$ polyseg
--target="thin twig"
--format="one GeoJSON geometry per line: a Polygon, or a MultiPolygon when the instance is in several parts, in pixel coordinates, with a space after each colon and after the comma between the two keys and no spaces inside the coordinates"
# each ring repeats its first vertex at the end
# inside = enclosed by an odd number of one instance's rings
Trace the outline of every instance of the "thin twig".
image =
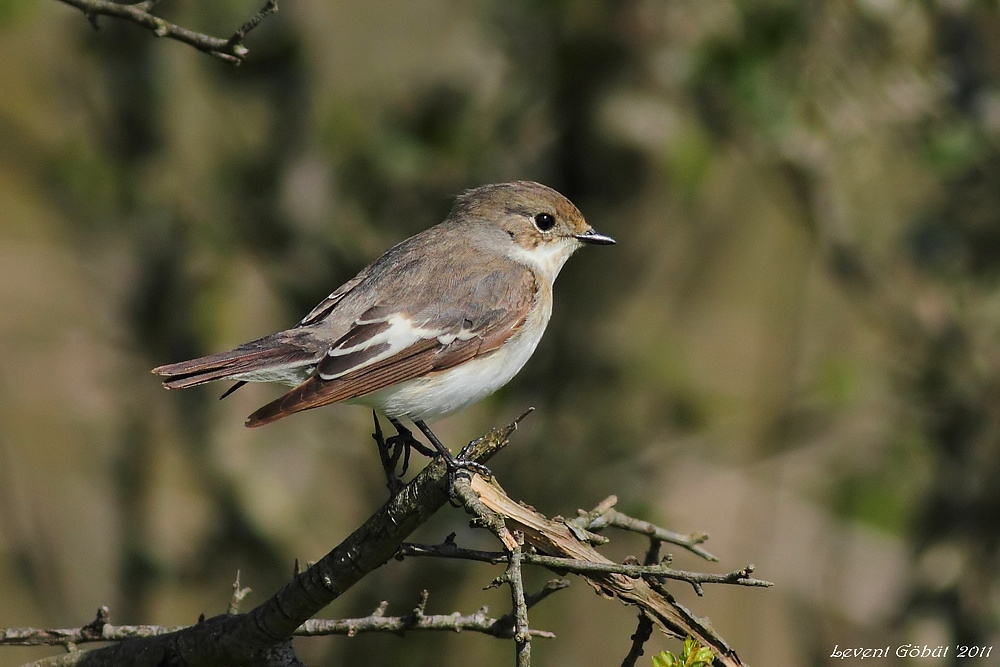
{"type": "MultiPolygon", "coordinates": [[[[462,632],[471,631],[506,639],[511,638],[512,634],[511,629],[504,630],[501,620],[489,616],[487,608],[483,607],[471,615],[462,615],[457,612],[446,615],[424,615],[417,619],[411,615],[399,616],[372,616],[355,619],[329,620],[312,619],[306,622],[295,632],[295,636],[354,635],[365,632],[388,632],[402,635],[408,631],[422,630],[462,632]]],[[[555,634],[549,631],[531,629],[530,632],[533,637],[554,638],[555,634]]]]}
{"type": "MultiPolygon", "coordinates": [[[[637,661],[644,653],[644,645],[651,637],[653,629],[653,622],[643,609],[639,609],[636,630],[630,638],[631,642],[630,649],[622,663],[622,667],[634,667],[637,661]]],[[[661,541],[651,536],[649,546],[643,562],[647,565],[651,565],[660,561],[660,549],[661,541]]]]}
{"type": "Polygon", "coordinates": [[[663,565],[607,564],[535,554],[526,554],[522,560],[527,563],[541,565],[557,571],[566,571],[582,574],[623,574],[632,578],[649,577],[683,581],[690,584],[699,596],[703,595],[702,584],[733,584],[754,587],[773,587],[773,582],[753,578],[751,575],[755,568],[752,563],[743,568],[724,574],[703,573],[676,569],[663,565]]]}
{"type": "MultiPolygon", "coordinates": [[[[353,636],[362,632],[391,632],[402,636],[406,631],[417,630],[452,631],[457,632],[468,630],[500,638],[512,638],[514,634],[511,628],[503,626],[503,617],[493,618],[488,615],[488,609],[484,606],[471,615],[462,615],[457,612],[447,615],[429,615],[425,613],[429,595],[428,590],[423,590],[417,605],[409,614],[401,616],[384,616],[389,604],[385,600],[367,617],[354,619],[332,620],[311,619],[305,623],[295,632],[296,636],[344,635],[353,636]]],[[[545,638],[555,638],[554,634],[548,631],[532,630],[530,635],[545,638]]]]}
{"type": "MultiPolygon", "coordinates": [[[[412,613],[400,616],[385,616],[387,603],[383,602],[371,615],[358,618],[329,620],[311,619],[305,622],[294,632],[294,636],[307,637],[339,635],[351,636],[368,632],[386,632],[402,635],[408,631],[470,631],[505,639],[514,637],[513,627],[504,621],[504,617],[495,618],[490,616],[485,606],[471,614],[465,615],[459,613],[432,615],[412,613]]],[[[70,629],[14,628],[0,631],[0,645],[15,646],[49,646],[72,645],[96,642],[120,641],[138,637],[151,637],[175,632],[183,628],[154,625],[118,625],[104,624],[97,635],[92,632],[89,625],[70,629]]],[[[530,629],[531,637],[554,638],[555,634],[549,631],[530,629]]]]}
{"type": "Polygon", "coordinates": [[[530,631],[521,570],[522,557],[523,535],[518,534],[515,549],[511,551],[509,564],[506,573],[506,578],[511,590],[511,596],[514,615],[514,636],[516,663],[517,667],[530,667],[530,631]]]}
{"type": "Polygon", "coordinates": [[[237,570],[235,580],[232,586],[232,596],[228,608],[228,614],[235,614],[239,612],[240,605],[245,598],[252,590],[250,587],[242,587],[240,579],[240,570],[237,570]]]}
{"type": "Polygon", "coordinates": [[[160,0],[149,0],[132,4],[123,4],[109,0],[59,0],[64,3],[80,9],[95,28],[99,27],[97,22],[98,16],[108,16],[127,20],[150,30],[154,35],[179,41],[234,65],[239,65],[244,61],[249,52],[243,42],[245,35],[269,15],[278,11],[277,0],[268,0],[262,9],[227,39],[220,38],[197,32],[167,21],[150,12],[160,0]]]}
{"type": "Polygon", "coordinates": [[[227,42],[230,49],[243,45],[243,41],[246,35],[255,28],[268,16],[278,12],[278,7],[277,0],[267,0],[263,8],[240,27],[234,33],[227,42]]]}
{"type": "Polygon", "coordinates": [[[654,626],[648,615],[641,609],[638,613],[638,620],[636,630],[630,638],[632,642],[629,651],[621,663],[621,667],[634,667],[637,661],[644,653],[644,645],[651,637],[654,626]]]}
{"type": "MultiPolygon", "coordinates": [[[[703,594],[702,584],[731,584],[755,587],[771,587],[773,583],[751,577],[754,567],[752,563],[741,569],[723,574],[704,573],[675,569],[664,564],[646,565],[610,562],[606,563],[550,556],[534,553],[524,553],[521,559],[523,563],[543,566],[557,572],[572,572],[578,574],[622,574],[632,578],[640,578],[646,576],[683,581],[691,585],[699,595],[703,594]]],[[[420,556],[463,559],[497,564],[507,561],[507,553],[464,549],[453,544],[433,545],[402,543],[396,553],[397,558],[420,556]]]]}
{"type": "Polygon", "coordinates": [[[523,535],[518,532],[515,537],[515,546],[508,554],[508,567],[502,575],[494,579],[489,587],[493,587],[505,584],[509,585],[511,591],[516,667],[530,667],[530,630],[528,622],[527,606],[524,591],[521,571],[523,535]]]}
{"type": "Polygon", "coordinates": [[[115,626],[108,623],[109,613],[107,607],[101,607],[95,620],[79,628],[68,629],[12,628],[0,630],[0,645],[21,646],[52,646],[93,642],[116,641],[138,637],[150,637],[175,631],[182,628],[151,625],[131,625],[115,626]]]}
{"type": "Polygon", "coordinates": [[[578,510],[578,517],[568,523],[595,533],[609,526],[645,535],[660,541],[677,545],[709,561],[717,562],[718,558],[700,546],[710,538],[704,533],[681,534],[657,526],[651,523],[629,516],[613,508],[618,499],[612,495],[605,499],[589,512],[578,510]]]}
{"type": "MultiPolygon", "coordinates": [[[[552,594],[569,587],[570,583],[567,579],[563,578],[549,580],[541,589],[534,593],[525,595],[525,604],[527,609],[530,610],[537,604],[552,594]]],[[[513,637],[514,631],[514,609],[496,620],[497,627],[497,636],[513,637]]],[[[537,631],[531,629],[531,633],[536,636],[537,631]]]]}
{"type": "Polygon", "coordinates": [[[469,560],[498,564],[506,562],[508,556],[505,552],[477,550],[460,547],[454,542],[455,534],[451,532],[443,543],[435,545],[412,543],[405,543],[400,544],[394,557],[398,560],[402,560],[406,557],[423,556],[469,560]]]}

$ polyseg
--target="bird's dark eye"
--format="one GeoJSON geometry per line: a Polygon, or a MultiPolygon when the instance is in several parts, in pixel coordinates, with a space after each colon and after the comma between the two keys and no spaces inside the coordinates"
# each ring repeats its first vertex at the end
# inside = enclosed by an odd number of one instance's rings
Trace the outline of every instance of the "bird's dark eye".
{"type": "Polygon", "coordinates": [[[553,215],[546,213],[540,213],[535,215],[534,220],[536,227],[541,231],[547,231],[552,229],[555,224],[555,219],[553,215]]]}

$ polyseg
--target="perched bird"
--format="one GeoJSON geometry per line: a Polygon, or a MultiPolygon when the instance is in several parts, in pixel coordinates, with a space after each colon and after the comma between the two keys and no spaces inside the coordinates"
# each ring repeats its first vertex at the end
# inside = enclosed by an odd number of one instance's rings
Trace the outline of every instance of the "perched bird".
{"type": "Polygon", "coordinates": [[[295,387],[250,415],[245,425],[257,427],[307,409],[338,402],[356,403],[372,407],[388,417],[404,439],[410,434],[398,420],[404,417],[412,421],[450,461],[454,461],[424,422],[471,405],[506,384],[524,365],[538,344],[552,313],[552,284],[568,257],[583,244],[615,244],[615,240],[594,231],[574,204],[553,189],[534,182],[520,181],[478,187],[460,195],[447,218],[441,223],[400,242],[323,300],[294,327],[241,345],[229,351],[158,367],[152,373],[167,377],[162,384],[169,389],[187,388],[219,379],[238,382],[224,396],[247,382],[280,382],[295,387]]]}

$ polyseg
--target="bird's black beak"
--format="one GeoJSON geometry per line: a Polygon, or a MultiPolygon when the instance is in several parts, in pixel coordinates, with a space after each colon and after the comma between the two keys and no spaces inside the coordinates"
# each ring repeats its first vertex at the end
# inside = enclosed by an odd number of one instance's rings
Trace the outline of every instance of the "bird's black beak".
{"type": "Polygon", "coordinates": [[[615,240],[609,236],[603,235],[591,228],[584,232],[579,234],[575,234],[574,237],[582,242],[589,244],[602,245],[612,245],[617,244],[615,240]]]}

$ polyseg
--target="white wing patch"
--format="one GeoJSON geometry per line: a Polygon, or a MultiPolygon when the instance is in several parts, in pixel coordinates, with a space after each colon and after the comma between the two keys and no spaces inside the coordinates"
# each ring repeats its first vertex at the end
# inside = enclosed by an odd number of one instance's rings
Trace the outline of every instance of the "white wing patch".
{"type": "Polygon", "coordinates": [[[457,333],[442,333],[436,336],[437,340],[442,346],[446,346],[457,340],[464,341],[469,340],[479,335],[477,331],[475,331],[470,327],[460,329],[457,333]]]}
{"type": "Polygon", "coordinates": [[[455,332],[415,325],[409,315],[397,313],[387,317],[370,320],[359,319],[349,333],[341,339],[340,343],[327,351],[326,357],[320,365],[319,376],[322,380],[332,380],[387,359],[418,343],[436,339],[442,347],[456,340],[467,340],[475,336],[475,332],[464,328],[455,332]]]}

